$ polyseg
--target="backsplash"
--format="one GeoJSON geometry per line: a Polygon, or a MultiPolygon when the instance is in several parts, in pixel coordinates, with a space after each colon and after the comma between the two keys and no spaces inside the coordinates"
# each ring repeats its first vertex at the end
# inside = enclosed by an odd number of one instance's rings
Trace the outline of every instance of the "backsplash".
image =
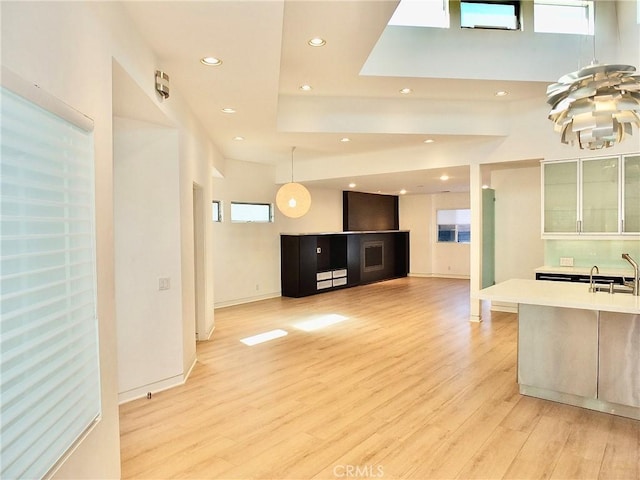
{"type": "Polygon", "coordinates": [[[626,268],[630,265],[620,257],[622,253],[629,253],[636,261],[640,263],[640,241],[636,239],[622,240],[546,240],[544,248],[545,266],[560,266],[560,257],[572,257],[574,260],[574,267],[590,267],[596,264],[601,267],[610,268],[626,268]]]}

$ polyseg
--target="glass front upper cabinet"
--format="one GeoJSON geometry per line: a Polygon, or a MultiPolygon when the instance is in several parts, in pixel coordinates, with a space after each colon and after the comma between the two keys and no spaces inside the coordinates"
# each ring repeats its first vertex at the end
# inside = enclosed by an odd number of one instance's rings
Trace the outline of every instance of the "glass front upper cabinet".
{"type": "Polygon", "coordinates": [[[581,160],[581,217],[578,224],[580,233],[618,233],[620,224],[619,218],[619,158],[615,157],[581,160]]]}
{"type": "Polygon", "coordinates": [[[622,229],[623,233],[629,233],[640,234],[640,154],[628,156],[623,156],[623,206],[622,229]]]}
{"type": "Polygon", "coordinates": [[[544,163],[542,167],[544,188],[543,195],[543,233],[576,233],[578,223],[578,160],[560,162],[544,163]]]}
{"type": "Polygon", "coordinates": [[[607,235],[640,235],[640,154],[560,161],[542,162],[543,198],[542,234],[548,238],[557,235],[607,235]]]}

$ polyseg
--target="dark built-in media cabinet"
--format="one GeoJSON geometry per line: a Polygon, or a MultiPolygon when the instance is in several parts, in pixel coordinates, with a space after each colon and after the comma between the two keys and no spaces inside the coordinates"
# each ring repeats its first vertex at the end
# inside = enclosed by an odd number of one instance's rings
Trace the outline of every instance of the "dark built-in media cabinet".
{"type": "Polygon", "coordinates": [[[379,281],[407,276],[409,269],[409,231],[391,230],[393,231],[380,231],[301,234],[281,234],[281,286],[282,296],[293,297],[301,297],[336,289],[356,286],[379,281]]]}

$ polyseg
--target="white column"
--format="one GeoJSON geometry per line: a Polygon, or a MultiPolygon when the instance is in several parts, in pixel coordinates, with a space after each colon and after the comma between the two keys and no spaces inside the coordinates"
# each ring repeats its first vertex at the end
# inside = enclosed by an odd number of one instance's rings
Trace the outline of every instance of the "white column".
{"type": "Polygon", "coordinates": [[[481,300],[478,299],[478,292],[481,288],[482,276],[482,178],[480,165],[472,164],[470,167],[470,192],[471,226],[470,265],[470,322],[481,322],[481,300]]]}

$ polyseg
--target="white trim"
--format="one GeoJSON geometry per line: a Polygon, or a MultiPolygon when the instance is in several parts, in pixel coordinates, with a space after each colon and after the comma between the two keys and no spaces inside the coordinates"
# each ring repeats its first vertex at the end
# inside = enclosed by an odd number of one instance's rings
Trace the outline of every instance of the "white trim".
{"type": "Polygon", "coordinates": [[[44,109],[60,117],[87,132],[92,132],[94,128],[94,123],[92,119],[41,88],[36,84],[29,82],[16,74],[5,66],[1,66],[0,84],[14,93],[26,99],[44,109]]]}
{"type": "Polygon", "coordinates": [[[197,363],[197,356],[194,356],[191,365],[185,374],[178,375],[156,382],[132,389],[128,391],[118,393],[118,399],[119,405],[141,398],[147,397],[148,393],[156,393],[180,386],[184,385],[187,381],[197,363]]]}
{"type": "Polygon", "coordinates": [[[252,297],[248,297],[216,303],[214,305],[214,309],[222,308],[249,303],[274,298],[280,297],[282,296],[280,291],[274,292],[252,297]]]}
{"type": "Polygon", "coordinates": [[[411,272],[407,275],[411,277],[422,278],[436,278],[455,279],[459,279],[470,280],[470,276],[468,275],[447,274],[435,273],[426,273],[428,274],[420,273],[411,273],[411,272]]]}

